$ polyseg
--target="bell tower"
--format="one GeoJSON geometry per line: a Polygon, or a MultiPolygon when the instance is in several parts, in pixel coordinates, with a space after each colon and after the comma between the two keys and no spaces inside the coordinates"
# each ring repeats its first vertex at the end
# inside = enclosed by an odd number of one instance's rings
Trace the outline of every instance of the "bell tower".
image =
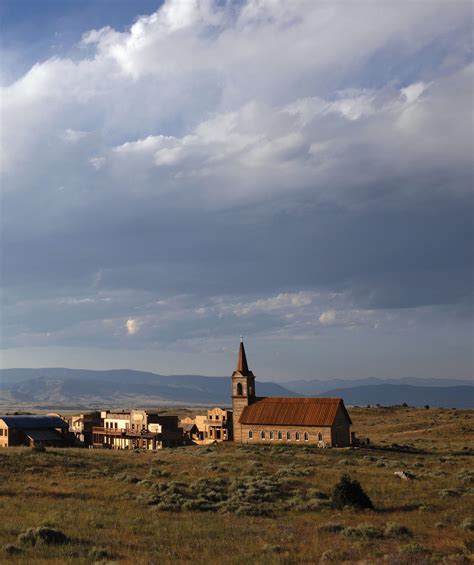
{"type": "Polygon", "coordinates": [[[241,442],[242,440],[241,426],[239,420],[244,408],[255,401],[255,375],[249,370],[243,341],[243,337],[241,337],[239,350],[236,369],[232,375],[232,396],[233,418],[233,428],[234,440],[241,442]]]}

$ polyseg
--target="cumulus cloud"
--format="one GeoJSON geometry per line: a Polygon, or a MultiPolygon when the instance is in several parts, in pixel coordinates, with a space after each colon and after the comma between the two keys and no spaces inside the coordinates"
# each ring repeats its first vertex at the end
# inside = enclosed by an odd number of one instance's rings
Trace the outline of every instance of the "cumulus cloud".
{"type": "Polygon", "coordinates": [[[135,319],[128,319],[126,322],[126,327],[128,335],[132,335],[136,334],[139,330],[139,322],[135,319]]]}
{"type": "Polygon", "coordinates": [[[336,319],[336,312],[333,310],[329,310],[325,312],[324,312],[320,315],[319,320],[321,324],[328,325],[334,323],[336,319]]]}

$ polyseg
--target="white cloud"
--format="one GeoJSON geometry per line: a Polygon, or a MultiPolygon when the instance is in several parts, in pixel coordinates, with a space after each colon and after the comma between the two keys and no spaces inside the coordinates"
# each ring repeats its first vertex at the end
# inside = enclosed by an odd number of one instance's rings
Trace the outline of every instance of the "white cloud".
{"type": "Polygon", "coordinates": [[[61,139],[67,142],[74,143],[86,137],[88,132],[78,130],[70,129],[68,128],[61,133],[60,136],[61,139]]]}
{"type": "Polygon", "coordinates": [[[336,320],[336,312],[333,310],[329,310],[322,313],[319,318],[320,323],[324,325],[328,325],[333,324],[336,320]]]}
{"type": "Polygon", "coordinates": [[[136,334],[139,330],[140,325],[137,319],[128,319],[126,322],[126,327],[128,335],[132,335],[136,334]]]}
{"type": "Polygon", "coordinates": [[[105,163],[107,158],[103,157],[94,157],[89,159],[89,161],[94,169],[97,171],[101,169],[105,163]]]}

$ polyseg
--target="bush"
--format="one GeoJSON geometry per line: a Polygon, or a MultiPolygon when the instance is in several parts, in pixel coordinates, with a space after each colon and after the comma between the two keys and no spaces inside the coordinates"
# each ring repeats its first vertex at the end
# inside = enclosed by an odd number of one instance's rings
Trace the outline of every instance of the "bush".
{"type": "Polygon", "coordinates": [[[22,552],[21,548],[18,547],[12,544],[7,544],[4,548],[5,553],[6,553],[9,555],[16,555],[22,552]]]}
{"type": "Polygon", "coordinates": [[[97,561],[105,559],[112,557],[111,556],[108,551],[102,548],[92,547],[89,553],[89,559],[95,561],[97,561]]]}
{"type": "Polygon", "coordinates": [[[30,528],[18,536],[19,543],[35,545],[38,543],[43,543],[49,545],[60,545],[68,543],[69,539],[61,530],[42,526],[44,527],[30,528]]]}
{"type": "Polygon", "coordinates": [[[419,554],[428,553],[429,551],[428,549],[420,544],[416,543],[410,543],[400,547],[400,554],[405,555],[415,555],[419,554]]]}
{"type": "Polygon", "coordinates": [[[35,445],[32,447],[32,451],[36,453],[42,453],[46,452],[46,449],[44,445],[43,445],[37,444],[39,445],[35,445]]]}
{"type": "Polygon", "coordinates": [[[447,489],[443,489],[439,491],[439,495],[443,498],[452,497],[459,497],[464,493],[463,489],[449,488],[447,489]]]}
{"type": "Polygon", "coordinates": [[[461,528],[466,531],[474,531],[474,519],[471,517],[467,517],[461,524],[461,528]]]}
{"type": "Polygon", "coordinates": [[[332,503],[334,507],[340,509],[349,506],[360,509],[369,509],[373,508],[373,504],[369,497],[363,490],[359,482],[350,478],[348,475],[343,475],[334,488],[332,496],[332,503]]]}
{"type": "Polygon", "coordinates": [[[394,523],[390,523],[385,526],[384,535],[389,538],[403,538],[412,537],[412,532],[405,526],[394,523]]]}
{"type": "Polygon", "coordinates": [[[344,530],[345,528],[344,526],[338,523],[328,523],[318,528],[319,532],[330,533],[338,533],[344,530]]]}
{"type": "Polygon", "coordinates": [[[347,527],[343,529],[341,533],[345,536],[353,538],[374,539],[380,539],[384,537],[384,532],[380,528],[373,526],[369,524],[362,524],[356,527],[347,527]]]}

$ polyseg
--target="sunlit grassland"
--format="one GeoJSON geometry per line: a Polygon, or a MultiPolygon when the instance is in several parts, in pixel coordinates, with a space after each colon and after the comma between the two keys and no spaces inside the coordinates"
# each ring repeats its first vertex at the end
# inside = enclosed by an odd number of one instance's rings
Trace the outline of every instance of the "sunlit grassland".
{"type": "MultiPolygon", "coordinates": [[[[469,563],[473,549],[473,534],[467,521],[472,515],[472,495],[474,479],[470,441],[474,427],[474,413],[460,410],[370,409],[355,408],[350,411],[357,434],[371,437],[372,447],[363,449],[321,450],[304,446],[243,447],[231,444],[221,444],[216,447],[188,447],[152,453],[78,449],[49,449],[43,454],[24,448],[11,448],[0,451],[0,561],[16,563],[83,563],[111,561],[123,563],[286,563],[355,562],[364,559],[374,563],[469,563]],[[161,485],[174,484],[178,490],[204,478],[211,491],[217,479],[224,477],[226,486],[237,478],[258,489],[265,484],[262,476],[282,481],[281,494],[264,504],[270,511],[270,516],[241,515],[238,508],[224,504],[220,510],[205,511],[197,502],[197,510],[166,511],[160,508],[161,485]],[[316,491],[329,495],[343,472],[358,480],[374,503],[374,510],[357,511],[351,509],[335,510],[326,499],[319,508],[308,510],[308,493],[316,491]],[[383,531],[392,522],[410,529],[411,537],[369,536],[350,537],[342,532],[325,532],[325,526],[336,523],[343,526],[371,525],[383,531]],[[66,545],[23,544],[16,538],[28,528],[44,525],[62,530],[70,540],[66,545]],[[403,469],[416,477],[411,481],[403,481],[393,475],[403,469]]],[[[258,509],[258,495],[251,504],[250,509],[258,509]]]]}

